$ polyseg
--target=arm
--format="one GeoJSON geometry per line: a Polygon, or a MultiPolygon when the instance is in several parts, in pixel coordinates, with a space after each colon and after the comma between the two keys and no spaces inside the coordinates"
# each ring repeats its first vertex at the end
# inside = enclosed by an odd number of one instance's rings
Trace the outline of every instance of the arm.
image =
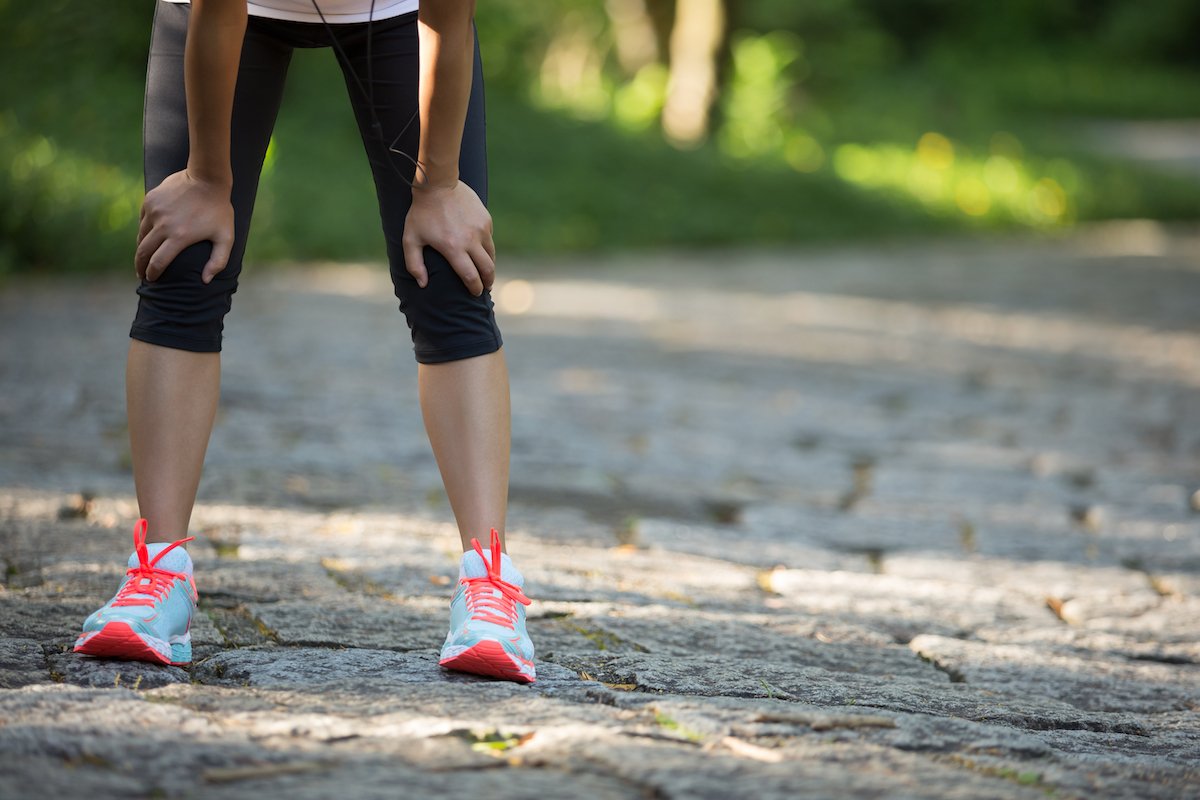
{"type": "MultiPolygon", "coordinates": [[[[404,247],[407,268],[423,288],[429,281],[423,258],[423,246],[431,246],[446,258],[471,292],[477,296],[493,284],[495,255],[490,215],[474,191],[459,181],[458,165],[461,142],[471,88],[474,55],[473,0],[423,0],[418,12],[420,59],[419,103],[421,131],[418,157],[427,185],[413,189],[413,202],[405,224],[404,247]]],[[[420,186],[422,174],[418,172],[417,181],[420,186]]]]}
{"type": "Polygon", "coordinates": [[[212,255],[203,270],[202,279],[206,284],[225,267],[233,244],[233,210],[229,200],[233,180],[230,159],[230,131],[234,93],[247,17],[247,0],[192,0],[185,54],[185,75],[190,147],[187,168],[170,176],[147,194],[142,208],[135,264],[139,277],[154,281],[185,247],[207,239],[213,242],[212,255]]]}

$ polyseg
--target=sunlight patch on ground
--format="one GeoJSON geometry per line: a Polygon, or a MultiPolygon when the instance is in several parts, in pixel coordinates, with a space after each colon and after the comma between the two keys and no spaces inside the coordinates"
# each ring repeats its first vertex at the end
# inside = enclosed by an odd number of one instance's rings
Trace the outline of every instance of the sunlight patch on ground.
{"type": "Polygon", "coordinates": [[[794,292],[775,296],[701,289],[665,290],[620,283],[581,280],[563,281],[518,281],[498,287],[498,311],[515,316],[646,324],[652,328],[644,333],[672,347],[770,354],[858,363],[877,359],[902,362],[918,358],[930,344],[949,343],[1058,355],[1078,355],[1147,368],[1192,385],[1200,385],[1200,334],[1160,331],[1143,326],[1099,322],[1068,315],[1017,313],[964,304],[920,304],[837,294],[794,292]],[[770,337],[738,336],[738,332],[770,327],[770,337]]]}

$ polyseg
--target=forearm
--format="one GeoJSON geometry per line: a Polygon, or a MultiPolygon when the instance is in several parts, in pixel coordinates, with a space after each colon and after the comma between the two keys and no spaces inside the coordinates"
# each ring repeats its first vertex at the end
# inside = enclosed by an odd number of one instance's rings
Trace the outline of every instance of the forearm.
{"type": "Polygon", "coordinates": [[[230,134],[233,101],[247,18],[247,0],[192,0],[185,54],[185,79],[190,147],[187,171],[195,178],[214,184],[231,185],[230,134]]]}
{"type": "MultiPolygon", "coordinates": [[[[472,22],[475,5],[474,0],[425,0],[419,7],[419,26],[420,70],[419,101],[421,132],[418,159],[430,187],[448,187],[457,184],[459,154],[472,81],[474,50],[474,34],[472,22]]],[[[422,179],[419,174],[416,179],[419,185],[422,179]]]]}

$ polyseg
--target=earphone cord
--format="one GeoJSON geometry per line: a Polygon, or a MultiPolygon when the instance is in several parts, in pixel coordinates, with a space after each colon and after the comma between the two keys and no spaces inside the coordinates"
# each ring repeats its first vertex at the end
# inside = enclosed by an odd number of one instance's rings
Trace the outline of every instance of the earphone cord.
{"type": "Polygon", "coordinates": [[[367,30],[367,59],[368,87],[364,87],[349,59],[346,55],[325,18],[316,0],[310,0],[328,34],[335,52],[346,66],[359,90],[367,102],[371,120],[372,131],[384,150],[384,156],[389,166],[403,182],[411,188],[424,188],[428,186],[428,177],[423,168],[416,159],[402,150],[396,148],[396,144],[419,116],[419,107],[414,113],[390,145],[386,142],[374,103],[372,59],[372,29],[375,0],[371,0],[367,30]],[[390,153],[395,153],[409,160],[414,165],[415,171],[420,171],[424,181],[420,185],[409,180],[396,166],[391,158],[390,153]]]}

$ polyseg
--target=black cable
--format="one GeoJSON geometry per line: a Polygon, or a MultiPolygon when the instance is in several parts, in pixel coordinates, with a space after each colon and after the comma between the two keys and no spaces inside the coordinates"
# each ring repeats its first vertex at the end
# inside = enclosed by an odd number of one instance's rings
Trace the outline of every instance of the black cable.
{"type": "Polygon", "coordinates": [[[374,103],[372,57],[372,29],[375,0],[371,0],[367,30],[367,56],[368,88],[364,87],[351,62],[345,53],[324,16],[316,0],[310,0],[328,34],[336,54],[341,58],[367,102],[370,115],[372,132],[384,150],[384,156],[389,166],[403,182],[411,188],[424,188],[428,186],[428,177],[423,168],[415,158],[402,150],[397,149],[396,145],[419,115],[419,107],[389,146],[384,136],[374,103]],[[395,153],[409,160],[414,166],[414,179],[419,169],[424,179],[420,185],[409,180],[393,162],[390,153],[395,153]]]}

